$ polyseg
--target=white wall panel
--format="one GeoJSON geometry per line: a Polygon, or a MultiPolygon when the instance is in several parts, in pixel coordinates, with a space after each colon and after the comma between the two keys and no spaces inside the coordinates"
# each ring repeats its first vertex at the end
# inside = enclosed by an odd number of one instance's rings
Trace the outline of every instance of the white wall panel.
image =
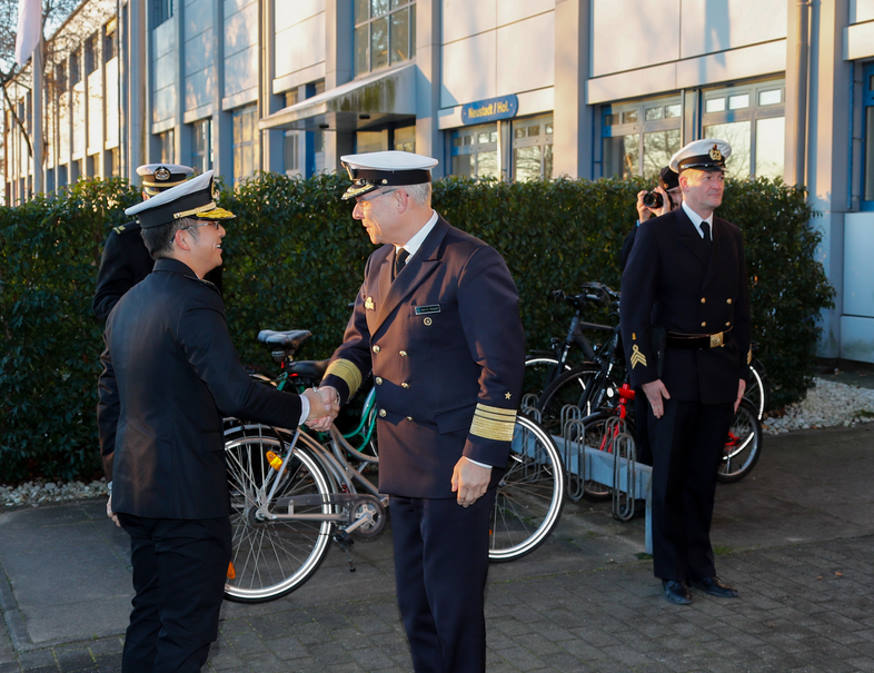
{"type": "Polygon", "coordinates": [[[533,16],[537,14],[555,9],[555,0],[500,0],[497,4],[497,14],[496,21],[498,26],[502,26],[506,24],[533,16]]]}
{"type": "Polygon", "coordinates": [[[448,107],[497,96],[496,73],[496,46],[497,38],[494,30],[476,36],[444,45],[443,50],[443,85],[441,89],[440,107],[448,107]]]}
{"type": "Polygon", "coordinates": [[[187,76],[185,82],[185,97],[184,106],[186,111],[190,111],[212,103],[215,89],[214,69],[204,69],[187,76]]]}
{"type": "Polygon", "coordinates": [[[871,336],[874,332],[874,318],[847,316],[842,316],[840,320],[841,342],[841,358],[865,362],[874,363],[874,341],[871,336]]]}
{"type": "Polygon", "coordinates": [[[495,28],[497,24],[497,10],[498,0],[443,0],[442,23],[442,38],[444,43],[449,43],[464,38],[476,35],[495,28]]]}
{"type": "Polygon", "coordinates": [[[496,95],[503,95],[546,87],[554,85],[554,71],[555,63],[554,40],[555,33],[554,12],[550,12],[504,26],[497,30],[497,63],[501,64],[497,70],[496,95]]]}
{"type": "Polygon", "coordinates": [[[850,23],[854,23],[863,21],[874,20],[874,0],[850,0],[849,14],[850,16],[850,23]]]}
{"type": "Polygon", "coordinates": [[[686,58],[777,39],[785,38],[787,33],[787,0],[706,0],[682,0],[681,11],[681,43],[680,58],[686,58]]]}
{"type": "Polygon", "coordinates": [[[275,30],[277,33],[315,15],[325,11],[325,0],[271,0],[274,2],[275,30]]]}
{"type": "Polygon", "coordinates": [[[216,44],[212,29],[201,32],[185,42],[185,56],[183,65],[186,76],[204,69],[211,68],[215,61],[215,48],[216,44]]]}
{"type": "Polygon", "coordinates": [[[874,212],[859,212],[845,214],[844,235],[844,276],[843,313],[874,318],[874,274],[870,265],[874,259],[874,212]]]}
{"type": "Polygon", "coordinates": [[[257,86],[258,62],[258,49],[256,44],[246,49],[225,58],[225,97],[230,97],[257,86]]]}
{"type": "Polygon", "coordinates": [[[860,24],[847,27],[844,31],[845,35],[844,44],[844,52],[843,57],[847,60],[855,60],[874,56],[874,21],[860,24]]]}
{"type": "Polygon", "coordinates": [[[326,35],[325,14],[321,13],[305,19],[276,33],[275,48],[275,77],[281,77],[324,61],[326,57],[326,35]]]}
{"type": "Polygon", "coordinates": [[[183,30],[186,38],[190,38],[212,27],[213,23],[213,0],[188,0],[185,7],[183,19],[184,21],[183,30]]]}
{"type": "Polygon", "coordinates": [[[231,55],[257,44],[258,36],[258,6],[255,2],[247,4],[238,11],[230,14],[226,12],[224,28],[225,34],[225,55],[231,55]]]}
{"type": "Polygon", "coordinates": [[[638,0],[592,0],[592,34],[591,38],[592,52],[592,76],[596,76],[673,61],[679,57],[680,0],[661,0],[658,4],[642,3],[638,0]]]}
{"type": "Polygon", "coordinates": [[[784,71],[786,67],[786,44],[784,39],[731,50],[715,54],[710,54],[696,58],[682,60],[677,63],[677,77],[676,88],[704,85],[710,83],[752,77],[784,71]]]}

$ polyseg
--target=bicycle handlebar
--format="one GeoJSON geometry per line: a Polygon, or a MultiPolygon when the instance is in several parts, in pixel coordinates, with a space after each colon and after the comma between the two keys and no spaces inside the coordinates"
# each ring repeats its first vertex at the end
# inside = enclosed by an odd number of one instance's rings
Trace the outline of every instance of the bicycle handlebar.
{"type": "Polygon", "coordinates": [[[603,283],[597,282],[587,282],[582,285],[584,292],[579,294],[569,295],[560,289],[550,291],[550,297],[555,300],[566,302],[578,310],[583,308],[587,304],[607,305],[608,303],[618,302],[620,294],[603,283]]]}

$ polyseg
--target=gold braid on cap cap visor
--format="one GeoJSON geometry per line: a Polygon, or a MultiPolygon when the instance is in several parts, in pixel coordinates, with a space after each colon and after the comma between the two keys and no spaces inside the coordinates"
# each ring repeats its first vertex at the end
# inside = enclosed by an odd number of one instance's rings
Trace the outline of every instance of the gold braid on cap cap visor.
{"type": "Polygon", "coordinates": [[[159,188],[162,190],[181,184],[186,181],[187,178],[183,178],[175,181],[161,181],[157,182],[150,180],[143,179],[142,186],[148,188],[159,188]]]}
{"type": "Polygon", "coordinates": [[[188,210],[173,213],[173,219],[179,219],[184,217],[193,216],[200,218],[214,220],[235,218],[234,214],[222,208],[217,207],[215,200],[211,202],[188,210]]]}
{"type": "Polygon", "coordinates": [[[348,399],[352,398],[360,386],[362,381],[362,374],[356,365],[348,360],[340,358],[330,363],[325,372],[325,376],[332,375],[336,376],[341,379],[346,383],[349,390],[348,399]]]}
{"type": "Polygon", "coordinates": [[[469,434],[492,440],[506,442],[512,441],[517,412],[513,409],[507,409],[478,403],[476,407],[469,434]]]}

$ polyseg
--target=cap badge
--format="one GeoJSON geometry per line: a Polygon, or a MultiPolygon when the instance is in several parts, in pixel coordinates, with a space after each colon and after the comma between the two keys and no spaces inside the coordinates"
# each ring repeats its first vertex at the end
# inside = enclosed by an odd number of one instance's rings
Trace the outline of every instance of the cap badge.
{"type": "Polygon", "coordinates": [[[709,157],[714,161],[721,161],[723,158],[722,154],[718,148],[718,147],[715,143],[713,147],[709,152],[709,157]]]}
{"type": "Polygon", "coordinates": [[[366,310],[374,310],[374,304],[372,296],[368,296],[365,300],[364,305],[366,310]]]}
{"type": "Polygon", "coordinates": [[[171,174],[169,170],[165,167],[162,166],[155,170],[154,179],[160,181],[167,181],[171,178],[171,174]]]}

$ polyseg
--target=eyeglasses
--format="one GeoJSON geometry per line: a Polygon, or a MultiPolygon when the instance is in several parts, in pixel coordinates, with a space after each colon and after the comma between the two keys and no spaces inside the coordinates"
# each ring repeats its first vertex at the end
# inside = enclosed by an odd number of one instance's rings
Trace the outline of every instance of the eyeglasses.
{"type": "Polygon", "coordinates": [[[204,226],[214,226],[217,231],[222,226],[218,220],[204,220],[206,221],[196,223],[194,224],[190,224],[183,229],[189,229],[196,228],[204,226]]]}
{"type": "Polygon", "coordinates": [[[383,195],[386,195],[399,190],[397,188],[393,188],[382,191],[375,191],[361,196],[356,199],[357,203],[364,202],[373,200],[383,195]]]}

